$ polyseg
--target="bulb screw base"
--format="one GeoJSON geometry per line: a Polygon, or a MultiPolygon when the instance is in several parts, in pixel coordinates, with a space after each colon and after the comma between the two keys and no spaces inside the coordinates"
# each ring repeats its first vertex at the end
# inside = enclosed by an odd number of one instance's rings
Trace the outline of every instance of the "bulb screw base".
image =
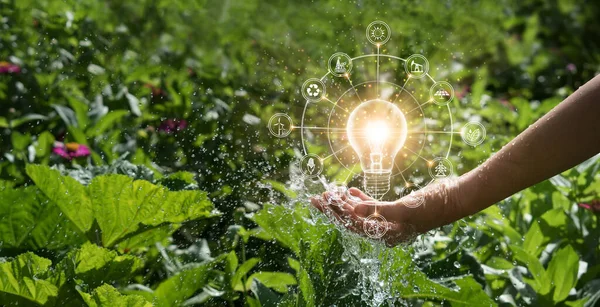
{"type": "Polygon", "coordinates": [[[380,200],[382,196],[386,194],[390,189],[391,171],[380,170],[378,171],[364,171],[364,189],[367,194],[375,199],[380,200]]]}

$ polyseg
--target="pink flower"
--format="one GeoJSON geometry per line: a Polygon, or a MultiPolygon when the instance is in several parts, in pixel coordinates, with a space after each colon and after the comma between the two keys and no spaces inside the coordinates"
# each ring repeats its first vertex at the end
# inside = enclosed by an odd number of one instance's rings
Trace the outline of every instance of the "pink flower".
{"type": "Polygon", "coordinates": [[[169,134],[181,131],[187,128],[188,124],[186,120],[182,119],[181,120],[175,119],[167,119],[162,122],[158,128],[158,132],[159,131],[169,134]]]}
{"type": "Polygon", "coordinates": [[[582,203],[578,204],[578,206],[587,210],[589,210],[595,213],[600,213],[600,200],[592,200],[590,204],[582,203]]]}
{"type": "Polygon", "coordinates": [[[91,154],[90,149],[86,146],[81,144],[75,143],[65,143],[67,144],[56,142],[53,147],[52,152],[66,159],[71,160],[74,158],[82,157],[86,157],[91,154]]]}
{"type": "Polygon", "coordinates": [[[13,73],[16,74],[20,73],[21,69],[18,65],[3,61],[0,61],[0,74],[9,74],[13,73]]]}
{"type": "Polygon", "coordinates": [[[575,73],[577,70],[577,66],[575,64],[571,63],[569,63],[566,67],[567,71],[569,71],[571,73],[575,73]]]}

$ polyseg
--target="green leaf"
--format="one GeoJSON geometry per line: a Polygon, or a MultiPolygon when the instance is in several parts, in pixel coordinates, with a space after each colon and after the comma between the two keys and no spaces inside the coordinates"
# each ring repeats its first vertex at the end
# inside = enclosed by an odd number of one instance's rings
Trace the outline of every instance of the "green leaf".
{"type": "Polygon", "coordinates": [[[91,228],[93,221],[92,203],[88,195],[84,186],[71,177],[63,176],[57,171],[44,166],[34,165],[27,165],[26,169],[27,173],[41,191],[60,208],[63,213],[71,220],[82,233],[86,233],[91,228]]]}
{"type": "Polygon", "coordinates": [[[88,141],[85,135],[82,130],[75,126],[68,126],[68,133],[73,140],[78,143],[81,144],[85,145],[89,147],[88,141]]]}
{"type": "Polygon", "coordinates": [[[38,249],[42,248],[51,249],[63,248],[71,244],[82,242],[83,238],[75,226],[68,218],[61,214],[60,208],[52,202],[36,187],[26,187],[28,188],[0,191],[0,242],[2,242],[4,248],[27,249],[38,249]]]}
{"type": "Polygon", "coordinates": [[[510,248],[512,250],[514,258],[521,262],[525,264],[533,276],[534,278],[533,282],[528,282],[536,292],[538,292],[543,295],[549,292],[550,289],[550,285],[547,279],[548,278],[545,270],[540,262],[534,255],[529,253],[524,249],[515,245],[511,245],[510,248]]]}
{"type": "Polygon", "coordinates": [[[131,234],[127,236],[122,240],[117,245],[120,251],[129,251],[134,252],[138,249],[145,248],[163,240],[167,238],[173,234],[176,230],[180,228],[181,224],[165,224],[154,227],[140,227],[136,233],[131,234]]]}
{"type": "Polygon", "coordinates": [[[48,120],[48,117],[44,115],[38,114],[28,114],[26,115],[21,117],[13,120],[10,122],[10,127],[14,129],[20,126],[25,123],[33,121],[48,120]]]}
{"type": "Polygon", "coordinates": [[[0,264],[0,301],[5,302],[12,301],[10,294],[39,304],[44,304],[58,295],[58,288],[49,281],[39,278],[46,274],[51,264],[50,260],[38,256],[30,252],[17,256],[14,260],[0,264]]]}
{"type": "Polygon", "coordinates": [[[321,234],[331,230],[333,226],[320,224],[315,225],[311,225],[304,220],[304,216],[308,215],[308,208],[299,207],[292,211],[282,206],[265,205],[262,209],[254,215],[253,220],[269,234],[273,236],[278,241],[285,246],[293,250],[296,254],[300,254],[300,243],[303,239],[308,242],[318,242],[322,236],[321,234]],[[286,225],[291,226],[282,229],[281,225],[286,225]]]}
{"type": "Polygon", "coordinates": [[[22,134],[18,132],[14,131],[13,131],[11,135],[11,141],[12,145],[15,150],[25,150],[30,143],[31,143],[31,139],[30,135],[26,134],[22,134]]]}
{"type": "Polygon", "coordinates": [[[74,275],[70,277],[76,277],[92,287],[96,287],[106,282],[115,282],[131,278],[132,274],[143,267],[143,260],[133,255],[118,255],[117,252],[103,248],[91,243],[87,242],[79,249],[70,253],[61,262],[59,266],[74,275]]]}
{"type": "MultiPolygon", "coordinates": [[[[189,220],[214,216],[213,205],[209,200],[206,193],[201,191],[179,191],[173,192],[162,186],[154,185],[147,181],[133,179],[123,175],[103,175],[94,178],[88,187],[83,186],[71,177],[61,175],[58,171],[42,166],[27,165],[27,173],[46,196],[56,203],[67,217],[84,233],[89,231],[95,218],[101,231],[102,245],[107,247],[112,246],[122,239],[128,239],[139,232],[148,231],[142,225],[157,227],[164,223],[179,223],[189,220]]],[[[93,237],[95,234],[87,233],[93,237]]]]}
{"type": "MultiPolygon", "coordinates": [[[[155,226],[165,222],[174,223],[179,223],[190,220],[215,216],[218,213],[212,211],[214,206],[208,197],[207,193],[202,191],[170,191],[166,188],[161,186],[154,186],[159,188],[165,196],[163,198],[156,212],[151,216],[143,220],[143,224],[155,226]]],[[[141,182],[140,180],[135,182],[141,182]]]]}
{"type": "Polygon", "coordinates": [[[36,156],[39,157],[47,156],[50,152],[52,148],[53,144],[55,140],[54,136],[49,132],[45,131],[37,137],[37,142],[35,147],[36,151],[36,156]]]}
{"type": "Polygon", "coordinates": [[[239,267],[236,271],[232,278],[231,284],[232,288],[236,290],[237,291],[243,291],[248,289],[249,288],[244,289],[242,282],[243,277],[247,275],[254,266],[260,262],[260,258],[253,258],[249,259],[241,265],[239,267]]]}
{"type": "Polygon", "coordinates": [[[584,307],[588,301],[589,298],[585,298],[574,301],[568,301],[564,303],[566,306],[573,307],[584,307]]]}
{"type": "Polygon", "coordinates": [[[115,288],[106,284],[97,288],[90,294],[77,290],[87,305],[91,307],[104,307],[102,306],[111,307],[152,307],[153,305],[141,296],[137,295],[123,295],[115,288]]]}
{"type": "Polygon", "coordinates": [[[75,115],[77,126],[80,130],[85,130],[88,125],[89,121],[88,115],[87,115],[89,107],[86,103],[79,100],[72,96],[67,95],[67,99],[75,115]]]}
{"type": "Polygon", "coordinates": [[[92,126],[87,129],[86,134],[89,137],[94,137],[102,135],[105,132],[110,129],[113,129],[120,120],[124,117],[130,113],[125,110],[114,110],[116,111],[111,111],[101,118],[96,124],[92,126]]]}
{"type": "MultiPolygon", "coordinates": [[[[253,280],[258,280],[261,284],[278,292],[283,293],[288,293],[288,286],[295,285],[297,284],[296,280],[293,275],[288,273],[278,272],[258,272],[253,274],[249,277],[246,285],[246,289],[251,288],[253,280]]],[[[241,291],[241,290],[235,289],[241,291]]]]}
{"type": "Polygon", "coordinates": [[[198,186],[198,182],[194,178],[194,174],[187,172],[177,172],[159,180],[158,183],[169,188],[169,189],[174,191],[194,188],[198,186]]]}
{"type": "Polygon", "coordinates": [[[543,250],[544,246],[543,244],[549,240],[545,237],[538,222],[534,220],[531,225],[529,229],[525,235],[525,238],[523,243],[523,247],[525,251],[535,256],[539,255],[539,253],[543,250]]]}
{"type": "Polygon", "coordinates": [[[126,93],[125,95],[128,101],[131,111],[131,113],[139,117],[140,115],[141,117],[142,113],[140,109],[140,104],[139,99],[135,96],[129,93],[126,93]]]}
{"type": "Polygon", "coordinates": [[[59,105],[52,105],[52,106],[55,110],[61,119],[62,119],[66,126],[71,126],[78,127],[77,117],[74,111],[70,108],[65,106],[59,105]]]}
{"type": "Polygon", "coordinates": [[[235,251],[231,251],[227,256],[226,259],[226,263],[225,270],[228,274],[233,275],[233,274],[236,270],[238,266],[238,259],[236,254],[235,251]]]}
{"type": "Polygon", "coordinates": [[[548,266],[548,270],[547,270],[549,278],[554,286],[553,300],[556,303],[563,301],[568,297],[570,291],[575,285],[577,281],[577,276],[579,265],[579,257],[571,245],[568,245],[557,252],[554,255],[548,266]]]}
{"type": "Polygon", "coordinates": [[[152,226],[157,226],[163,223],[178,223],[188,220],[211,216],[213,205],[208,199],[206,193],[198,191],[185,191],[171,192],[165,187],[154,185],[149,182],[141,180],[134,180],[124,175],[105,175],[94,178],[88,187],[89,195],[94,201],[94,215],[102,232],[102,241],[104,246],[111,246],[126,235],[137,231],[141,223],[152,226]]]}
{"type": "Polygon", "coordinates": [[[257,279],[253,279],[250,287],[251,291],[255,294],[259,301],[261,306],[266,307],[274,307],[278,306],[278,302],[280,301],[281,297],[264,285],[257,279]]]}
{"type": "Polygon", "coordinates": [[[157,306],[175,306],[181,304],[198,290],[205,286],[210,281],[210,271],[214,269],[215,265],[223,259],[223,256],[210,262],[206,262],[184,270],[162,282],[154,291],[155,299],[154,301],[157,306]]]}
{"type": "Polygon", "coordinates": [[[413,287],[404,287],[398,284],[396,288],[400,290],[400,296],[405,299],[417,299],[434,300],[444,302],[449,302],[453,306],[495,306],[494,302],[483,290],[480,284],[475,281],[472,277],[466,277],[454,280],[454,283],[458,286],[459,290],[454,290],[447,288],[442,285],[427,279],[425,275],[421,273],[417,273],[410,277],[410,283],[413,287]]]}
{"type": "Polygon", "coordinates": [[[143,220],[150,218],[158,211],[164,199],[164,194],[160,187],[153,185],[146,181],[133,181],[130,177],[119,175],[105,175],[94,178],[88,188],[90,198],[94,200],[93,207],[93,213],[99,226],[102,231],[102,240],[103,246],[112,246],[118,239],[136,231],[143,220]]]}

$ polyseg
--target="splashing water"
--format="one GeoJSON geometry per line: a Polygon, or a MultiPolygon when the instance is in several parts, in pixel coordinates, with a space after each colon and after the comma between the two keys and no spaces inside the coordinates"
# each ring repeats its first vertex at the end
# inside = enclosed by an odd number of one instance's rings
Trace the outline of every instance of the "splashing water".
{"type": "MultiPolygon", "coordinates": [[[[352,294],[360,297],[366,305],[375,307],[382,306],[396,306],[400,299],[394,295],[391,283],[387,281],[392,274],[400,274],[400,272],[394,272],[384,260],[394,256],[394,250],[386,247],[383,243],[365,238],[349,231],[342,224],[334,222],[337,229],[342,232],[341,240],[344,250],[341,260],[345,262],[349,262],[354,271],[360,277],[357,283],[357,287],[353,289],[352,294]]],[[[291,167],[290,172],[291,176],[290,187],[297,193],[298,198],[287,204],[290,208],[297,202],[309,203],[311,197],[319,197],[325,191],[329,192],[335,198],[342,197],[345,193],[346,197],[356,198],[348,194],[347,186],[329,182],[322,176],[314,180],[310,179],[303,179],[302,176],[294,176],[295,170],[291,167]]],[[[333,223],[314,208],[311,212],[312,223],[333,223]]],[[[408,245],[396,248],[407,249],[408,245]]],[[[300,175],[300,170],[296,172],[300,175]]]]}

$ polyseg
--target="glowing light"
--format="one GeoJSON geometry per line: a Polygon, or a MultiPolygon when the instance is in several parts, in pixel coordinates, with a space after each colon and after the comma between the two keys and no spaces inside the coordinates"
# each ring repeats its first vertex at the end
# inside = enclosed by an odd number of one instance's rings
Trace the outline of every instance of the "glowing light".
{"type": "Polygon", "coordinates": [[[358,154],[365,177],[364,188],[367,194],[374,198],[378,199],[390,190],[390,179],[396,155],[404,145],[407,138],[407,123],[403,113],[397,106],[387,101],[375,99],[360,104],[360,106],[353,110],[349,117],[346,129],[348,138],[353,149],[358,154]]]}
{"type": "Polygon", "coordinates": [[[383,145],[388,138],[390,132],[388,127],[385,122],[381,121],[373,121],[368,124],[365,130],[367,137],[368,141],[373,149],[377,149],[381,150],[383,145]]]}

